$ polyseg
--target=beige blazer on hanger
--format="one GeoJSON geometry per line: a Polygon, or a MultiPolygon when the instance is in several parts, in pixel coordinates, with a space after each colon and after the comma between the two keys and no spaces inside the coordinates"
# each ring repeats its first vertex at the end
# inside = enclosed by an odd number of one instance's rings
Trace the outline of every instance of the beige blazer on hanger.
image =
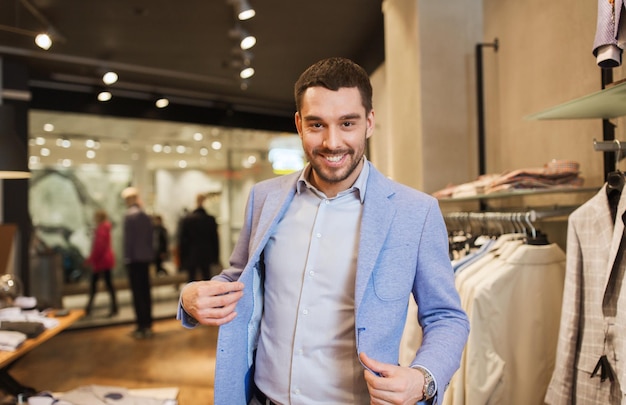
{"type": "MultiPolygon", "coordinates": [[[[626,358],[626,290],[626,283],[616,290],[612,306],[605,299],[611,273],[623,271],[626,264],[623,255],[624,214],[626,210],[626,191],[622,193],[617,212],[616,223],[612,222],[605,185],[597,194],[571,214],[568,221],[566,276],[555,368],[545,399],[548,404],[601,403],[626,403],[623,393],[618,393],[610,399],[611,382],[607,379],[603,384],[599,376],[590,378],[601,356],[606,355],[614,370],[622,391],[626,386],[626,367],[623,363],[626,358]],[[614,333],[607,339],[605,332],[609,315],[616,313],[614,333]]],[[[610,283],[619,287],[620,283],[610,283]]]]}

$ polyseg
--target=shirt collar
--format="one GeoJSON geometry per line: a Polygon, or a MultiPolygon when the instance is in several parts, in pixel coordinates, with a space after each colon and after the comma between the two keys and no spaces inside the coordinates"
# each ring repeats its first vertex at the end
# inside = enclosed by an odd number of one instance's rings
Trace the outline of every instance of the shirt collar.
{"type": "MultiPolygon", "coordinates": [[[[345,194],[347,192],[358,191],[360,202],[363,203],[365,195],[367,181],[369,174],[369,166],[367,158],[363,155],[363,164],[362,169],[358,177],[352,186],[346,190],[339,193],[338,196],[345,194]]],[[[315,191],[318,194],[325,195],[310,183],[309,179],[312,168],[309,162],[302,171],[296,185],[296,190],[298,194],[302,193],[305,187],[315,191]]]]}

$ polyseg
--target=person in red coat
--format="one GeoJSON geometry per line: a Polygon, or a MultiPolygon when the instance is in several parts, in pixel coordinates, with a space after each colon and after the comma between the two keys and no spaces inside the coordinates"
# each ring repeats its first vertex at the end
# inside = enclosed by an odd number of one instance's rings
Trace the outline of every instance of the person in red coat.
{"type": "Polygon", "coordinates": [[[87,316],[91,313],[93,302],[95,295],[98,281],[101,275],[104,280],[110,296],[110,312],[109,316],[113,316],[118,313],[118,309],[115,290],[112,281],[111,273],[115,262],[115,258],[111,243],[111,224],[108,220],[107,213],[103,210],[97,210],[94,215],[96,226],[90,255],[86,261],[91,268],[91,282],[89,299],[85,311],[87,316]]]}

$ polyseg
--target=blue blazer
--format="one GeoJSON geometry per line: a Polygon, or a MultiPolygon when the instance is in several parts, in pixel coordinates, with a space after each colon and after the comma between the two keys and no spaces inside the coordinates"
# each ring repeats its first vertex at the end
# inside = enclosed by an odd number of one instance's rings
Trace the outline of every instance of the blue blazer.
{"type": "MultiPolygon", "coordinates": [[[[412,292],[418,306],[418,319],[424,334],[422,344],[413,362],[429,368],[438,383],[438,392],[433,403],[441,403],[443,391],[459,366],[461,356],[469,331],[469,322],[461,307],[448,254],[447,231],[437,202],[433,197],[387,179],[368,162],[370,168],[363,208],[355,291],[355,331],[358,352],[364,352],[373,359],[390,364],[398,364],[400,342],[405,324],[409,300],[412,292]]],[[[213,279],[228,281],[240,280],[245,286],[243,296],[236,306],[237,317],[231,322],[220,327],[217,346],[215,380],[215,405],[248,404],[252,394],[254,352],[257,344],[263,307],[262,263],[261,255],[268,240],[295,195],[298,172],[258,183],[251,190],[247,204],[244,225],[230,260],[230,266],[213,279]]]]}

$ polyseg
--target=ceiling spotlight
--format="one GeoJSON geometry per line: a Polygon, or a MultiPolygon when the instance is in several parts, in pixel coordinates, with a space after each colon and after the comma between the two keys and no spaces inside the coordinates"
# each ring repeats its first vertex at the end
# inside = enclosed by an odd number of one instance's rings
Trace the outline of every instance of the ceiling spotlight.
{"type": "Polygon", "coordinates": [[[241,79],[247,79],[251,77],[255,74],[255,72],[254,68],[250,67],[247,67],[242,70],[241,69],[240,75],[241,79]]]}
{"type": "Polygon", "coordinates": [[[111,92],[107,91],[102,91],[98,94],[97,98],[99,101],[104,102],[111,100],[112,96],[111,92]]]}
{"type": "Polygon", "coordinates": [[[251,35],[246,35],[240,42],[240,46],[242,50],[247,50],[252,48],[256,43],[256,39],[255,37],[251,35]]]}
{"type": "Polygon", "coordinates": [[[253,47],[256,43],[256,38],[239,26],[237,26],[229,31],[229,35],[230,37],[239,41],[239,45],[242,50],[247,50],[253,47]]]}
{"type": "Polygon", "coordinates": [[[52,46],[52,40],[48,33],[39,33],[35,38],[35,44],[42,49],[47,50],[52,46]]]}
{"type": "Polygon", "coordinates": [[[102,80],[106,85],[110,85],[116,83],[118,80],[118,74],[112,71],[109,71],[103,74],[102,80]]]}
{"type": "Polygon", "coordinates": [[[156,100],[155,105],[158,108],[164,108],[168,106],[169,105],[169,101],[168,99],[164,97],[161,97],[156,100]]]}
{"type": "Polygon", "coordinates": [[[238,19],[242,21],[250,19],[254,17],[256,13],[252,7],[247,0],[229,0],[229,4],[233,5],[238,19]]]}

